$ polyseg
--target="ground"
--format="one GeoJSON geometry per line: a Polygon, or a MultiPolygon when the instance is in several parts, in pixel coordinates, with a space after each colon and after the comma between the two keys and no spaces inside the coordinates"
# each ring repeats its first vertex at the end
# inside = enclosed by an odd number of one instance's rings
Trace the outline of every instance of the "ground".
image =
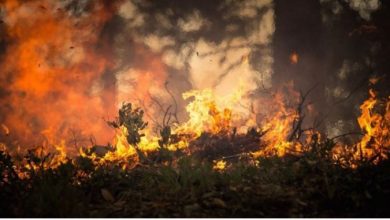
{"type": "MultiPolygon", "coordinates": [[[[20,179],[13,170],[13,159],[7,156],[7,152],[2,152],[0,164],[2,176],[0,195],[0,216],[5,217],[390,217],[390,211],[387,206],[390,197],[390,160],[383,160],[375,165],[368,162],[361,162],[357,168],[344,167],[325,156],[317,148],[298,156],[271,157],[256,159],[244,159],[228,162],[224,170],[213,169],[213,163],[192,155],[174,155],[166,160],[141,162],[133,168],[125,170],[117,163],[96,166],[87,158],[76,158],[52,169],[37,169],[29,171],[30,178],[20,179]]],[[[36,158],[31,158],[36,164],[43,162],[36,158]]]]}

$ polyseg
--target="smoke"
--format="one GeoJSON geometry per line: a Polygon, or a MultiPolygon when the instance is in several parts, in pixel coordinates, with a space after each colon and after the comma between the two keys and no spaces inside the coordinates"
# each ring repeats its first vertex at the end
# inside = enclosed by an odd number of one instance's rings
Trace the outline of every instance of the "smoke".
{"type": "Polygon", "coordinates": [[[97,34],[103,25],[111,16],[110,8],[97,4],[76,4],[77,7],[85,7],[82,14],[78,15],[78,11],[66,10],[72,3],[45,1],[32,1],[25,3],[14,1],[6,1],[3,9],[4,13],[3,19],[7,36],[7,46],[1,64],[2,71],[1,80],[1,88],[7,93],[1,101],[2,123],[8,127],[13,138],[24,144],[28,143],[30,145],[46,143],[52,144],[71,137],[81,136],[87,138],[94,134],[99,134],[96,141],[106,140],[113,134],[105,128],[102,118],[112,109],[111,104],[104,100],[102,93],[106,92],[100,81],[105,71],[113,65],[111,58],[98,52],[96,45],[100,43],[97,34]]]}
{"type": "MultiPolygon", "coordinates": [[[[117,110],[123,102],[130,102],[145,110],[145,120],[149,121],[151,129],[155,131],[161,124],[164,113],[169,106],[181,123],[189,118],[184,107],[192,100],[183,100],[182,93],[191,90],[211,89],[216,97],[231,95],[238,90],[243,94],[239,105],[232,106],[233,110],[245,114],[251,114],[255,111],[265,115],[269,107],[260,103],[271,97],[268,89],[287,83],[305,91],[318,82],[322,85],[315,89],[318,109],[325,108],[324,104],[349,98],[351,84],[349,80],[359,72],[366,71],[365,62],[354,58],[352,47],[357,50],[352,43],[347,44],[337,40],[375,30],[370,26],[348,30],[342,25],[334,26],[340,16],[348,16],[351,11],[367,21],[382,4],[378,0],[365,1],[359,0],[340,1],[324,0],[304,6],[270,0],[253,0],[243,1],[220,0],[211,2],[204,0],[174,1],[166,0],[156,1],[120,0],[114,1],[70,0],[57,2],[49,1],[25,1],[8,0],[1,6],[0,71],[0,125],[8,131],[0,133],[0,138],[10,146],[34,146],[42,144],[52,145],[64,140],[70,145],[78,146],[111,142],[115,132],[105,122],[114,118],[117,110]],[[313,7],[318,13],[311,15],[306,12],[313,7]],[[291,15],[290,13],[305,13],[310,19],[300,15],[291,15]],[[328,5],[330,13],[325,13],[328,5]],[[290,58],[294,54],[294,63],[290,58]]],[[[350,127],[349,123],[341,124],[339,115],[345,114],[350,105],[345,104],[339,113],[332,112],[334,119],[327,127],[332,128],[331,134],[341,133],[333,128],[350,127]]],[[[314,119],[307,115],[308,121],[314,119]]]]}
{"type": "MultiPolygon", "coordinates": [[[[212,89],[217,96],[225,96],[234,93],[240,86],[244,85],[244,93],[250,93],[258,89],[260,85],[267,87],[271,86],[272,67],[273,59],[270,46],[274,29],[274,15],[272,7],[272,1],[257,1],[235,2],[225,1],[219,7],[230,7],[223,12],[219,12],[217,7],[212,8],[213,11],[205,14],[209,8],[202,8],[203,13],[195,7],[190,13],[177,16],[173,8],[167,9],[166,13],[160,13],[164,10],[158,10],[154,17],[158,23],[156,30],[147,33],[146,37],[142,38],[140,42],[155,52],[160,54],[164,63],[171,69],[168,81],[174,82],[175,87],[180,87],[175,93],[180,106],[184,110],[181,94],[190,89],[212,89]],[[216,13],[222,14],[222,18],[214,18],[216,13]],[[178,79],[185,79],[182,83],[178,79]]],[[[252,101],[248,99],[241,100],[247,105],[252,101]]],[[[181,118],[186,117],[182,113],[181,118]]]]}
{"type": "MultiPolygon", "coordinates": [[[[345,0],[342,2],[345,2],[352,10],[357,11],[360,17],[366,21],[369,21],[371,18],[371,14],[377,11],[381,8],[381,4],[380,0],[345,0]]],[[[320,2],[324,5],[328,4],[334,16],[335,15],[339,15],[343,11],[343,7],[342,5],[339,1],[331,0],[320,0],[320,2]]],[[[334,20],[335,18],[323,13],[322,15],[323,17],[324,22],[329,22],[330,20],[334,20]]]]}
{"type": "Polygon", "coordinates": [[[217,95],[227,95],[243,84],[246,92],[256,90],[259,84],[270,86],[272,60],[272,52],[269,47],[274,29],[272,1],[246,1],[243,5],[239,2],[221,1],[210,4],[200,3],[187,13],[181,13],[179,9],[169,4],[165,8],[157,3],[145,1],[53,1],[25,1],[7,0],[1,7],[2,51],[0,65],[2,72],[0,76],[1,112],[0,123],[9,130],[9,136],[2,134],[1,139],[10,146],[34,146],[43,144],[52,145],[64,140],[70,145],[78,146],[97,143],[106,143],[112,140],[113,132],[104,121],[114,118],[117,108],[124,102],[132,102],[146,110],[146,120],[158,125],[163,111],[170,105],[176,104],[176,111],[181,119],[186,117],[184,109],[185,101],[181,98],[182,93],[191,89],[212,88],[217,95]],[[222,18],[215,19],[222,8],[225,12],[222,18]]]}
{"type": "Polygon", "coordinates": [[[352,9],[358,11],[359,15],[364,19],[366,20],[370,20],[370,17],[371,13],[379,9],[380,7],[380,1],[378,0],[347,0],[347,1],[352,9]]]}
{"type": "MultiPolygon", "coordinates": [[[[124,1],[120,7],[118,14],[123,20],[123,27],[117,35],[117,41],[120,58],[126,67],[117,72],[118,86],[118,103],[130,100],[143,107],[146,111],[148,120],[156,124],[161,122],[164,110],[170,105],[176,105],[178,118],[184,121],[187,117],[184,107],[187,103],[182,97],[183,92],[193,89],[212,89],[216,95],[223,96],[231,94],[244,84],[245,93],[250,93],[261,85],[271,87],[272,64],[273,60],[270,47],[274,26],[274,14],[272,8],[272,1],[248,1],[244,4],[233,1],[219,1],[211,4],[203,2],[189,4],[192,8],[179,4],[174,6],[168,2],[157,3],[145,1],[124,1]],[[150,58],[146,57],[138,59],[133,56],[134,48],[126,46],[126,39],[131,39],[132,45],[136,44],[152,56],[155,57],[153,63],[159,62],[160,68],[144,72],[133,65],[142,62],[150,62],[150,58]],[[136,88],[135,84],[140,85],[137,75],[144,76],[146,84],[136,88]],[[216,18],[217,13],[224,15],[216,18]],[[161,82],[168,83],[168,92],[166,85],[161,82]],[[224,8],[222,13],[219,8],[224,8]]],[[[252,101],[248,98],[242,102],[247,103],[252,101]]],[[[141,65],[143,70],[145,65],[141,65]]]]}

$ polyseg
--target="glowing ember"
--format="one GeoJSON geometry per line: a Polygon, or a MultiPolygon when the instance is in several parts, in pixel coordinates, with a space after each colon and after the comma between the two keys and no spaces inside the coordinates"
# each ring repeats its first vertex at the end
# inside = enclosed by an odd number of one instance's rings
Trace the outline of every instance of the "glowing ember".
{"type": "Polygon", "coordinates": [[[298,53],[294,52],[292,53],[291,53],[290,57],[289,57],[291,65],[292,64],[297,64],[299,60],[299,56],[298,53]]]}
{"type": "Polygon", "coordinates": [[[226,161],[220,160],[218,161],[214,161],[214,164],[213,169],[221,171],[225,169],[226,167],[226,161]]]}

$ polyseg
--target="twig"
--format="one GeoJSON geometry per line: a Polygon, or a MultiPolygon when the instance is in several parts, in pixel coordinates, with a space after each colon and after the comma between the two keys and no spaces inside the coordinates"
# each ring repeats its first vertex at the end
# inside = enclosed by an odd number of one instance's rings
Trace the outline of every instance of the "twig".
{"type": "Polygon", "coordinates": [[[225,156],[221,157],[220,161],[221,160],[232,158],[243,156],[248,156],[251,154],[247,153],[240,153],[238,154],[231,155],[229,156],[225,156]]]}
{"type": "Polygon", "coordinates": [[[339,104],[345,101],[351,97],[352,97],[352,95],[356,92],[367,82],[369,78],[368,77],[364,77],[366,78],[363,78],[361,82],[345,97],[335,102],[334,102],[332,106],[338,105],[339,104]]]}
{"type": "Polygon", "coordinates": [[[312,87],[304,94],[303,95],[300,91],[301,99],[297,107],[298,119],[297,123],[295,125],[295,121],[293,124],[293,131],[290,135],[288,139],[290,141],[292,141],[295,136],[297,136],[296,139],[299,139],[303,131],[301,127],[305,116],[303,113],[303,106],[305,102],[306,99],[312,90],[313,91],[318,85],[318,83],[312,87]]]}
{"type": "Polygon", "coordinates": [[[335,137],[330,138],[330,140],[332,140],[343,137],[350,135],[364,135],[360,132],[350,132],[348,133],[347,133],[335,136],[335,137]]]}
{"type": "Polygon", "coordinates": [[[177,116],[178,106],[177,102],[174,96],[171,92],[168,87],[168,81],[166,81],[164,85],[165,88],[167,92],[170,96],[172,99],[174,103],[175,109],[173,115],[175,119],[177,124],[179,124],[179,121],[177,116]]]}
{"type": "Polygon", "coordinates": [[[142,106],[144,110],[146,117],[147,115],[149,119],[153,121],[153,122],[156,126],[161,128],[162,127],[158,122],[158,121],[153,118],[149,113],[143,101],[142,100],[137,98],[137,100],[142,106]]]}

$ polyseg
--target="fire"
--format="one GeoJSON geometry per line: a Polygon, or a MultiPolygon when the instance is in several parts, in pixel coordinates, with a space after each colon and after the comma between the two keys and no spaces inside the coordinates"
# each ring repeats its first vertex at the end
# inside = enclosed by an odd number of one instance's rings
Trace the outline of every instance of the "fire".
{"type": "MultiPolygon", "coordinates": [[[[126,161],[137,156],[137,150],[144,152],[154,151],[159,148],[159,139],[149,126],[137,146],[130,145],[126,140],[127,130],[123,127],[117,128],[115,132],[107,126],[104,118],[112,116],[119,101],[145,101],[146,108],[150,106],[150,87],[163,87],[166,75],[161,59],[158,55],[151,56],[143,46],[135,45],[135,53],[140,57],[137,63],[143,63],[150,68],[129,68],[116,76],[119,77],[118,88],[105,84],[106,75],[117,65],[112,47],[101,34],[105,24],[110,20],[116,10],[117,4],[103,4],[101,0],[90,4],[82,16],[75,16],[65,3],[49,1],[28,1],[6,0],[2,7],[7,44],[5,54],[0,66],[5,74],[0,76],[0,86],[6,90],[8,95],[0,101],[0,112],[7,116],[0,122],[2,134],[12,136],[12,140],[7,140],[8,148],[17,152],[19,147],[22,153],[26,145],[39,146],[44,145],[45,150],[39,154],[56,152],[51,166],[57,166],[67,158],[79,155],[91,158],[99,164],[117,161],[126,161]],[[87,149],[101,142],[112,142],[114,146],[106,146],[104,155],[98,155],[94,152],[87,153],[87,149]],[[135,80],[137,84],[126,87],[122,83],[135,80]]],[[[234,128],[241,133],[246,132],[248,128],[258,126],[255,115],[241,105],[246,85],[242,83],[238,89],[225,97],[217,97],[211,89],[187,91],[183,95],[183,99],[194,99],[185,107],[190,119],[179,125],[172,125],[172,134],[181,137],[168,144],[167,148],[171,150],[186,148],[195,139],[205,132],[217,135],[229,135],[234,128]]],[[[278,109],[273,116],[264,118],[261,130],[268,130],[264,138],[267,143],[266,154],[276,149],[276,155],[283,155],[291,144],[287,139],[290,130],[289,125],[295,118],[294,112],[288,110],[277,97],[278,109]]],[[[249,63],[249,53],[242,57],[242,63],[249,63]]]]}
{"type": "Polygon", "coordinates": [[[62,141],[60,145],[56,145],[55,148],[58,153],[55,156],[51,161],[53,163],[49,166],[52,167],[56,167],[60,165],[61,163],[65,163],[68,157],[67,156],[66,149],[66,145],[64,141],[62,141]]]}
{"type": "Polygon", "coordinates": [[[122,126],[119,130],[120,130],[116,135],[114,142],[115,150],[116,151],[110,151],[106,154],[104,155],[103,160],[110,161],[121,160],[125,160],[132,156],[133,156],[137,153],[136,152],[135,148],[128,143],[126,138],[127,136],[127,131],[126,127],[122,126]]]}
{"type": "MultiPolygon", "coordinates": [[[[92,48],[100,42],[95,31],[99,32],[103,24],[112,15],[98,4],[92,5],[89,14],[82,18],[77,18],[66,12],[62,3],[54,1],[26,1],[6,0],[3,8],[5,15],[4,19],[7,43],[4,59],[0,66],[5,74],[0,75],[0,86],[10,93],[0,101],[2,106],[8,107],[0,109],[2,113],[8,115],[4,122],[13,132],[13,135],[24,144],[29,143],[40,144],[43,139],[55,145],[63,140],[70,140],[73,132],[86,136],[99,134],[99,139],[108,140],[112,137],[112,132],[106,128],[104,121],[100,118],[105,116],[106,112],[113,110],[114,103],[107,105],[106,100],[99,95],[98,86],[100,78],[106,69],[112,65],[112,61],[92,48]],[[51,140],[48,136],[56,138],[51,140]]],[[[109,91],[104,89],[100,90],[108,95],[109,91]]]]}
{"type": "MultiPolygon", "coordinates": [[[[6,0],[2,6],[5,38],[7,44],[0,65],[3,71],[0,77],[0,86],[6,95],[0,101],[0,113],[7,116],[0,119],[0,137],[7,137],[0,145],[21,154],[26,150],[25,145],[39,146],[34,152],[44,158],[41,166],[45,169],[57,167],[72,157],[79,156],[91,158],[97,165],[119,162],[129,169],[139,162],[139,152],[147,154],[160,149],[160,138],[151,126],[147,127],[138,143],[128,143],[129,131],[123,125],[111,130],[104,119],[112,116],[118,103],[122,101],[131,101],[154,115],[158,110],[152,106],[152,93],[161,94],[167,76],[166,67],[159,54],[152,53],[144,46],[134,42],[135,66],[118,72],[114,71],[120,63],[116,61],[115,52],[102,32],[106,23],[113,17],[117,8],[117,4],[98,1],[92,2],[81,16],[76,16],[72,10],[67,9],[66,3],[54,1],[28,1],[6,0]],[[91,149],[101,143],[112,142],[113,146],[102,146],[104,152],[99,154],[91,149]],[[108,84],[106,79],[111,77],[112,81],[108,84]]],[[[189,147],[193,141],[204,133],[226,137],[243,134],[250,128],[263,132],[256,151],[251,153],[254,157],[281,156],[288,154],[299,154],[304,152],[304,145],[310,142],[313,135],[320,136],[315,130],[307,134],[304,144],[294,136],[294,128],[301,118],[296,108],[299,95],[290,88],[287,93],[277,92],[267,96],[256,97],[251,101],[258,105],[253,109],[247,106],[253,106],[247,100],[248,93],[245,89],[248,85],[240,83],[239,89],[226,96],[217,96],[212,89],[192,90],[182,93],[182,99],[191,100],[185,108],[188,114],[188,120],[181,124],[169,124],[170,141],[163,146],[172,151],[189,147]]],[[[388,156],[390,141],[390,100],[383,102],[378,99],[374,91],[370,90],[370,97],[360,106],[361,114],[357,122],[364,133],[362,139],[355,145],[357,149],[353,153],[354,159],[364,158],[375,163],[388,156]],[[384,104],[383,114],[374,109],[384,104]]],[[[294,52],[289,56],[291,64],[296,64],[300,61],[298,53],[294,52]]],[[[346,147],[339,144],[334,150],[336,159],[346,147]]],[[[244,54],[240,63],[249,65],[250,54],[244,54]]],[[[223,169],[227,163],[223,161],[216,161],[216,169],[223,169]]],[[[35,169],[37,165],[33,163],[26,163],[25,168],[35,169]]],[[[381,79],[373,77],[369,80],[371,84],[375,84],[381,79]]],[[[314,111],[312,106],[306,106],[309,114],[314,111]]]]}
{"type": "Polygon", "coordinates": [[[283,101],[283,97],[279,92],[275,96],[275,101],[274,106],[275,110],[270,118],[266,118],[264,126],[263,125],[262,130],[266,132],[264,136],[264,140],[266,143],[266,148],[254,153],[255,156],[275,155],[282,156],[286,154],[289,148],[294,147],[294,143],[288,140],[288,136],[290,135],[292,128],[292,123],[296,120],[297,116],[295,109],[287,107],[283,101]]]}
{"type": "Polygon", "coordinates": [[[369,92],[370,97],[360,106],[361,111],[361,115],[358,119],[358,123],[360,127],[364,132],[364,135],[359,143],[357,144],[358,150],[355,155],[357,158],[362,157],[374,160],[374,162],[379,160],[381,158],[387,158],[387,154],[390,149],[390,96],[386,103],[385,111],[384,115],[374,112],[374,108],[378,103],[375,92],[371,89],[369,92]]]}
{"type": "Polygon", "coordinates": [[[294,52],[292,54],[291,52],[289,59],[290,59],[290,63],[293,64],[297,64],[299,60],[299,56],[298,53],[294,52]]]}
{"type": "MultiPolygon", "coordinates": [[[[3,34],[2,38],[7,42],[0,63],[1,72],[0,77],[0,86],[4,95],[0,101],[0,114],[8,116],[0,119],[0,124],[8,127],[1,126],[1,133],[12,131],[9,140],[10,148],[16,148],[18,144],[25,145],[29,147],[39,145],[44,141],[49,142],[51,146],[64,141],[69,145],[75,143],[79,147],[92,144],[110,142],[115,134],[106,124],[105,119],[112,117],[115,113],[117,104],[125,100],[135,102],[135,98],[130,100],[130,94],[137,94],[137,99],[145,101],[145,105],[150,105],[149,91],[151,87],[156,90],[163,87],[166,75],[161,57],[148,51],[145,46],[135,43],[132,53],[138,60],[134,60],[138,64],[129,70],[121,69],[124,73],[120,74],[116,68],[123,62],[130,62],[122,58],[111,43],[105,29],[107,23],[113,19],[121,1],[92,1],[85,4],[78,1],[74,2],[62,1],[31,1],[5,0],[0,6],[3,34]],[[123,80],[118,79],[125,76],[132,75],[136,83],[132,85],[132,91],[123,91],[123,80]],[[18,143],[14,144],[16,139],[18,143]]],[[[67,148],[69,154],[77,154],[76,148],[67,148]]]]}
{"type": "Polygon", "coordinates": [[[220,161],[214,161],[213,169],[215,170],[222,171],[226,169],[226,161],[222,160],[218,160],[220,161]]]}
{"type": "MultiPolygon", "coordinates": [[[[218,100],[217,100],[211,89],[201,90],[192,90],[183,94],[183,99],[194,98],[187,106],[186,109],[189,115],[188,121],[180,125],[174,125],[172,131],[172,135],[176,135],[181,138],[174,142],[170,142],[166,148],[171,151],[188,148],[190,142],[198,137],[204,132],[208,132],[217,135],[223,135],[231,132],[233,123],[233,116],[231,106],[232,106],[238,102],[243,94],[242,88],[235,92],[218,100]]],[[[141,138],[139,143],[135,145],[129,144],[127,139],[128,133],[126,126],[121,126],[115,130],[117,130],[113,143],[113,148],[108,150],[103,156],[99,157],[94,153],[88,154],[81,150],[80,153],[83,157],[87,157],[93,160],[97,164],[102,164],[121,161],[122,162],[130,161],[128,159],[135,159],[135,164],[140,159],[137,150],[144,153],[152,152],[157,150],[162,146],[159,146],[159,138],[153,135],[149,126],[145,131],[145,134],[141,138]]],[[[234,117],[239,118],[238,114],[234,117]]]]}
{"type": "Polygon", "coordinates": [[[90,154],[88,154],[81,149],[80,150],[80,155],[83,157],[90,158],[97,165],[102,165],[112,163],[117,163],[122,164],[122,168],[126,169],[134,167],[139,162],[139,158],[137,153],[137,149],[145,153],[155,151],[159,148],[158,142],[158,138],[147,135],[142,137],[140,141],[137,145],[132,145],[128,143],[127,138],[128,132],[126,126],[122,126],[117,129],[115,137],[113,141],[113,149],[105,149],[108,151],[104,153],[105,154],[100,156],[93,152],[90,154]]]}
{"type": "MultiPolygon", "coordinates": [[[[261,134],[257,149],[247,153],[255,158],[274,156],[282,157],[289,154],[301,154],[308,150],[309,143],[320,141],[321,135],[318,131],[312,130],[299,137],[295,137],[295,126],[300,123],[301,115],[296,108],[299,101],[299,94],[292,89],[293,85],[288,85],[287,92],[278,91],[265,95],[248,98],[251,94],[245,89],[251,87],[241,82],[238,89],[231,88],[230,94],[222,96],[216,94],[212,88],[201,90],[191,90],[183,93],[181,97],[189,102],[185,109],[188,114],[188,120],[180,124],[169,124],[169,141],[162,146],[161,138],[151,125],[146,127],[138,143],[128,143],[129,130],[124,126],[117,126],[114,130],[107,125],[105,119],[113,116],[119,102],[128,101],[149,112],[145,119],[149,121],[161,110],[152,105],[153,95],[166,93],[163,89],[169,74],[161,54],[154,53],[141,43],[134,43],[133,66],[117,70],[119,66],[129,61],[119,56],[103,32],[105,26],[115,15],[118,3],[107,3],[111,1],[91,1],[81,15],[69,9],[66,1],[31,1],[5,0],[0,9],[4,30],[5,48],[0,61],[0,85],[2,96],[0,100],[0,113],[7,117],[0,117],[0,147],[1,151],[8,150],[18,156],[27,153],[30,158],[22,158],[19,166],[21,178],[25,175],[24,169],[31,170],[56,168],[78,156],[91,159],[96,166],[111,164],[118,164],[124,169],[131,169],[141,162],[141,153],[147,156],[163,147],[171,151],[190,148],[191,144],[204,133],[228,139],[238,134],[244,136],[251,127],[261,134]],[[102,146],[97,143],[112,143],[102,146]],[[32,146],[36,147],[32,150],[26,150],[32,146]]],[[[352,154],[350,159],[357,161],[362,159],[376,163],[383,159],[387,159],[390,148],[390,97],[385,101],[379,100],[374,91],[370,90],[368,99],[360,106],[361,114],[357,121],[363,133],[361,140],[349,146],[339,143],[334,147],[332,156],[336,160],[346,153],[352,154]]],[[[226,170],[227,162],[223,160],[214,160],[213,169],[218,170],[226,170]]],[[[254,59],[249,52],[245,54],[241,59],[242,65],[249,65],[254,59]]],[[[301,56],[296,52],[292,52],[289,57],[291,64],[298,64],[301,56]]],[[[377,84],[381,78],[373,77],[369,79],[371,85],[377,84]]],[[[314,112],[313,105],[307,105],[306,110],[309,115],[314,112]]],[[[155,96],[164,102],[165,96],[155,96]]],[[[357,165],[351,162],[353,168],[357,165]]],[[[127,37],[119,36],[123,40],[127,37]]]]}
{"type": "Polygon", "coordinates": [[[195,99],[187,105],[186,109],[189,114],[189,120],[181,126],[175,131],[178,133],[192,133],[196,137],[200,136],[202,132],[206,132],[217,133],[221,132],[229,128],[230,124],[231,116],[231,110],[227,108],[221,110],[218,108],[212,92],[210,89],[201,91],[195,90],[187,92],[183,94],[183,98],[186,99],[193,97],[195,99]]]}
{"type": "MultiPolygon", "coordinates": [[[[22,152],[12,153],[11,155],[16,157],[20,157],[20,156],[25,155],[22,160],[15,161],[18,166],[15,167],[19,178],[30,178],[31,173],[35,173],[40,170],[54,169],[58,167],[62,164],[67,163],[71,159],[67,156],[66,149],[66,145],[63,140],[61,143],[54,146],[54,150],[45,144],[35,148],[27,150],[27,152],[22,152]],[[22,155],[18,154],[23,153],[22,155]]],[[[0,151],[8,152],[7,148],[4,144],[0,143],[0,151]]]]}
{"type": "Polygon", "coordinates": [[[193,101],[186,106],[186,110],[189,115],[188,121],[178,126],[174,133],[182,133],[193,134],[194,138],[199,137],[204,132],[209,132],[213,134],[225,133],[232,129],[233,120],[240,118],[240,116],[234,115],[232,110],[234,106],[238,104],[240,99],[243,95],[242,82],[239,89],[231,94],[224,97],[220,97],[217,99],[211,89],[199,90],[194,90],[183,93],[183,98],[186,99],[193,98],[193,101]]]}
{"type": "Polygon", "coordinates": [[[333,149],[332,156],[336,161],[343,157],[348,157],[341,162],[345,165],[354,168],[358,167],[357,161],[365,161],[376,164],[383,159],[388,159],[388,154],[390,150],[390,97],[382,101],[378,99],[376,94],[371,88],[369,91],[369,98],[360,105],[361,114],[357,120],[363,134],[362,138],[353,146],[348,146],[338,142],[333,149]],[[378,110],[374,109],[378,106],[378,110]]]}
{"type": "MultiPolygon", "coordinates": [[[[189,114],[189,120],[185,123],[177,128],[176,133],[192,133],[196,138],[203,132],[209,132],[213,134],[225,134],[231,132],[234,127],[240,133],[246,132],[244,128],[248,128],[247,124],[256,125],[253,118],[253,114],[236,114],[233,108],[238,105],[244,94],[241,86],[231,97],[220,97],[216,99],[211,90],[207,89],[202,91],[191,91],[183,94],[183,99],[191,97],[195,99],[187,105],[186,109],[189,114]],[[222,104],[218,106],[217,103],[219,100],[222,104]]],[[[265,106],[264,107],[266,113],[260,123],[260,130],[266,132],[262,138],[262,143],[259,143],[259,150],[252,153],[255,157],[276,155],[283,156],[288,153],[301,153],[302,149],[301,144],[296,141],[289,140],[293,129],[293,125],[298,119],[298,113],[296,109],[291,106],[286,105],[285,95],[279,91],[269,98],[263,98],[265,106]]],[[[298,101],[298,93],[292,90],[292,85],[288,85],[289,97],[296,105],[298,101]]]]}
{"type": "MultiPolygon", "coordinates": [[[[215,135],[232,135],[233,127],[245,126],[248,119],[242,118],[233,111],[233,105],[238,102],[243,93],[238,91],[231,96],[222,97],[219,104],[211,90],[194,90],[183,94],[183,98],[193,98],[186,108],[189,114],[188,121],[173,128],[172,134],[178,136],[179,140],[168,143],[167,149],[172,151],[186,148],[191,144],[190,142],[198,137],[205,131],[215,135]]],[[[250,153],[255,157],[277,156],[281,157],[287,154],[300,154],[307,150],[304,146],[310,143],[321,143],[321,134],[313,130],[306,135],[306,142],[293,139],[291,135],[293,131],[293,126],[299,118],[297,110],[288,106],[282,93],[275,93],[268,106],[273,113],[263,118],[258,129],[264,132],[258,150],[250,153]]],[[[382,159],[386,159],[390,144],[389,121],[390,123],[390,97],[385,103],[385,111],[383,115],[374,111],[374,107],[380,104],[374,91],[370,90],[370,96],[360,107],[362,113],[358,120],[359,125],[364,132],[364,137],[356,144],[358,151],[352,151],[354,161],[365,158],[376,163],[382,159]]],[[[134,168],[140,161],[140,152],[145,155],[160,149],[159,138],[147,129],[138,144],[129,144],[128,139],[129,132],[125,126],[121,126],[116,129],[116,133],[112,146],[105,147],[106,152],[100,155],[95,152],[90,152],[80,149],[79,156],[90,158],[98,166],[108,164],[118,164],[124,169],[134,168]]],[[[69,160],[65,140],[54,146],[54,153],[47,147],[36,148],[35,154],[43,158],[42,165],[24,161],[24,167],[29,170],[55,168],[69,160]]],[[[333,157],[336,161],[351,148],[338,143],[333,150],[333,157]]],[[[226,160],[214,160],[213,169],[221,171],[226,169],[226,160]]],[[[357,167],[353,161],[349,166],[357,167]]],[[[290,93],[290,95],[296,96],[298,94],[290,93]]],[[[20,176],[26,175],[21,171],[20,176]]]]}

